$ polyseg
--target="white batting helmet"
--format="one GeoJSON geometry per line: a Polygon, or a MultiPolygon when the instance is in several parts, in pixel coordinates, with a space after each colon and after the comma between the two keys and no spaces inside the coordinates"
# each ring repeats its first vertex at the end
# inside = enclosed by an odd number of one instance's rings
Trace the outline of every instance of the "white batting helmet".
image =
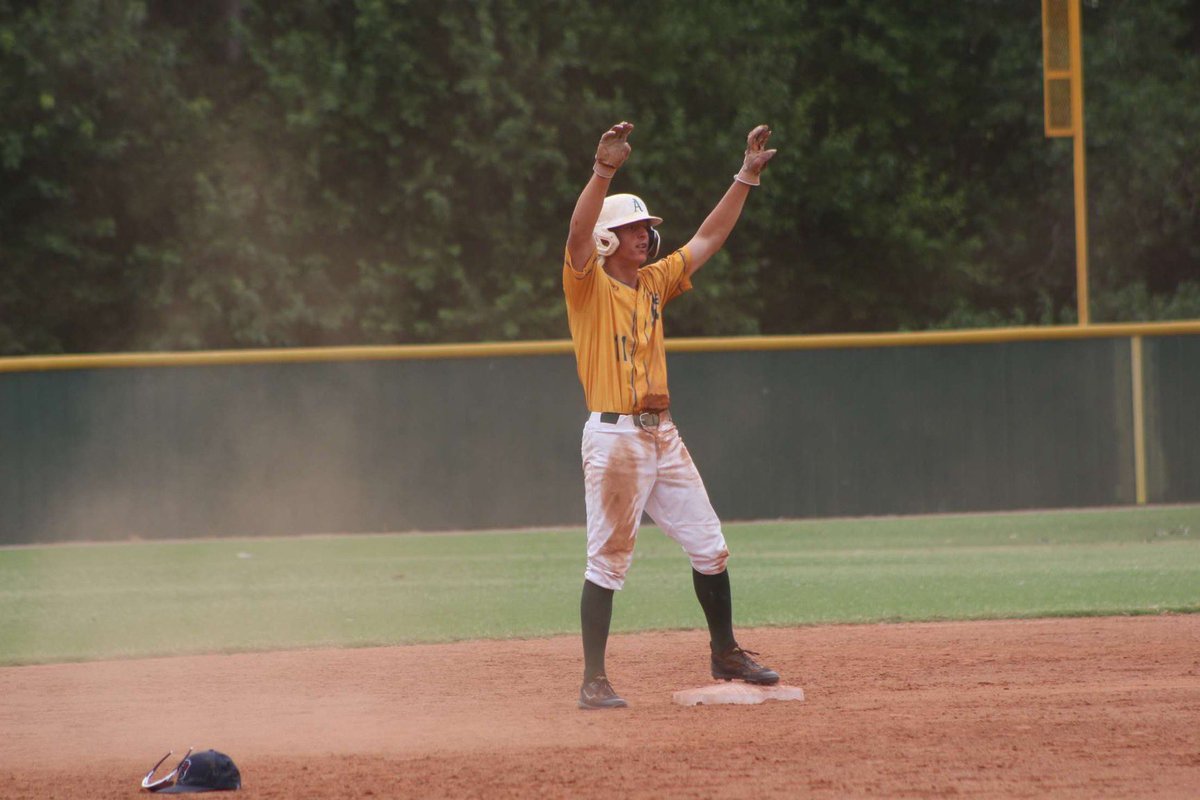
{"type": "Polygon", "coordinates": [[[648,253],[650,258],[654,258],[657,254],[660,240],[657,232],[652,227],[661,224],[663,220],[649,213],[644,202],[637,196],[630,194],[614,194],[606,197],[596,225],[593,234],[598,253],[602,256],[607,256],[616,251],[619,242],[612,230],[618,227],[643,220],[649,221],[651,226],[651,239],[648,253]]]}

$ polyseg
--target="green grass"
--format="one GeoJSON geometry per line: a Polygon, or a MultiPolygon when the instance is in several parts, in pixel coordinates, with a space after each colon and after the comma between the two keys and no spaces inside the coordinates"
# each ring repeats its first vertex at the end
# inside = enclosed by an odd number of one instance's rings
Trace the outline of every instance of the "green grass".
{"type": "MultiPolygon", "coordinates": [[[[582,530],[528,532],[155,542],[0,549],[0,665],[186,653],[539,636],[575,632],[585,544],[582,530]]],[[[1200,506],[1075,512],[837,520],[726,525],[738,626],[1200,611],[1200,506]]],[[[614,631],[703,627],[685,556],[655,528],[644,528],[627,585],[615,604],[614,631]]]]}

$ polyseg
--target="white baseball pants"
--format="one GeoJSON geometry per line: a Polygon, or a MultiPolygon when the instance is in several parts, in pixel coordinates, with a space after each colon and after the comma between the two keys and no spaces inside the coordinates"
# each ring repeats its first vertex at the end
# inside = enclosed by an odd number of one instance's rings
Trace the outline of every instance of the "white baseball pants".
{"type": "Polygon", "coordinates": [[[587,519],[587,564],[584,578],[598,586],[620,591],[631,562],[643,510],[687,553],[693,567],[702,574],[718,574],[724,570],[729,554],[719,520],[711,504],[701,478],[670,416],[664,411],[657,427],[639,427],[632,415],[621,415],[615,423],[602,422],[600,413],[592,413],[583,428],[581,452],[584,472],[587,519]]]}

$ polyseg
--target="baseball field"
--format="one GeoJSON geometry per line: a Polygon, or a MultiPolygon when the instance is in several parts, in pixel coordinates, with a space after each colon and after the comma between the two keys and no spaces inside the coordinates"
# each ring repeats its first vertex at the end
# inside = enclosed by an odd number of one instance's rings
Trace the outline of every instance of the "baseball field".
{"type": "Polygon", "coordinates": [[[574,707],[580,676],[578,597],[583,561],[580,529],[152,542],[0,548],[0,797],[135,797],[143,774],[169,749],[216,748],[235,758],[248,797],[1089,797],[1196,797],[1200,787],[1200,505],[1090,511],[728,524],[739,640],[806,693],[806,701],[686,708],[671,702],[675,690],[708,685],[705,631],[684,554],[655,528],[643,528],[627,587],[616,599],[608,674],[631,708],[586,713],[574,707]]]}

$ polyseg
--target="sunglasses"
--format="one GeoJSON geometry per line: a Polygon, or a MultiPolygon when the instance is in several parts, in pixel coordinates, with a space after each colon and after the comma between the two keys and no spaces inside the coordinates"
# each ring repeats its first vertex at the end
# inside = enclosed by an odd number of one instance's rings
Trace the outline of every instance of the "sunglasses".
{"type": "Polygon", "coordinates": [[[152,792],[160,790],[167,787],[172,784],[180,768],[195,749],[190,747],[184,756],[171,771],[161,778],[156,780],[152,780],[154,774],[159,768],[174,752],[170,751],[146,774],[141,783],[142,788],[152,792]]]}

